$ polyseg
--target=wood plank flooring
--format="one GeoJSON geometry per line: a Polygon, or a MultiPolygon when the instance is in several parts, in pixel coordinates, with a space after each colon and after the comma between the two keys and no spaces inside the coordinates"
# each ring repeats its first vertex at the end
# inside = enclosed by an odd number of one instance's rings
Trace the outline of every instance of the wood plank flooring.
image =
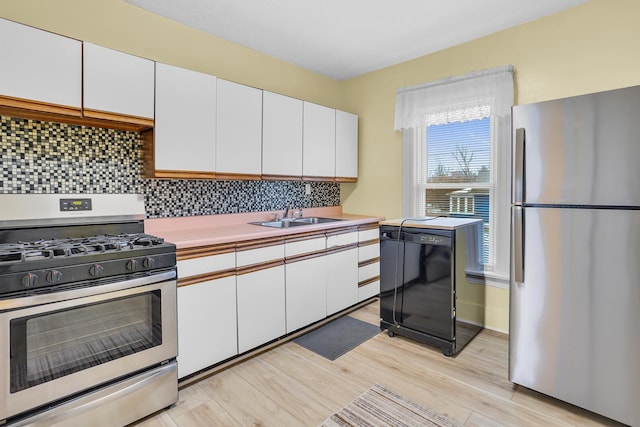
{"type": "MultiPolygon", "coordinates": [[[[460,424],[471,427],[522,426],[622,426],[610,420],[532,391],[512,385],[507,378],[508,339],[506,335],[484,330],[455,358],[446,357],[437,349],[400,337],[391,338],[381,333],[334,361],[328,360],[292,342],[288,342],[181,389],[179,403],[138,423],[135,427],[264,426],[315,426],[340,409],[376,382],[384,385],[408,398],[455,419],[460,424]]],[[[375,301],[348,315],[375,324],[379,324],[379,304],[375,301]]]]}

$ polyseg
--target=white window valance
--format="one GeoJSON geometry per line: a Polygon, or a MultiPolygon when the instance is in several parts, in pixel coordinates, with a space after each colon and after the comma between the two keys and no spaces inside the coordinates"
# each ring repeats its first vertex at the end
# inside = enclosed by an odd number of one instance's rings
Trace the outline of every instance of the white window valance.
{"type": "Polygon", "coordinates": [[[513,66],[509,65],[470,73],[463,76],[456,76],[415,86],[402,88],[397,91],[396,100],[394,130],[408,129],[429,124],[439,124],[487,117],[491,114],[498,116],[510,115],[514,97],[513,88],[513,66]],[[462,111],[468,111],[468,116],[460,115],[462,111]]]}

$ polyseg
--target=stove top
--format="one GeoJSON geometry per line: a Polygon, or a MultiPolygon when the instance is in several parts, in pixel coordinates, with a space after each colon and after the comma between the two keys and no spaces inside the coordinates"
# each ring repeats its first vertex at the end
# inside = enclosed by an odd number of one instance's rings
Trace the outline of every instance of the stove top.
{"type": "Polygon", "coordinates": [[[142,233],[128,233],[116,235],[101,235],[89,237],[68,238],[11,243],[0,243],[0,266],[5,263],[26,262],[37,261],[62,257],[75,257],[88,256],[113,252],[122,252],[122,256],[127,256],[125,252],[136,249],[164,245],[164,239],[142,233]]]}
{"type": "Polygon", "coordinates": [[[105,282],[126,280],[176,269],[176,249],[174,245],[156,237],[144,233],[144,201],[141,195],[124,194],[119,195],[103,194],[81,195],[32,194],[28,195],[0,194],[0,251],[0,300],[25,293],[54,292],[59,288],[73,286],[96,286],[105,282]]]}
{"type": "Polygon", "coordinates": [[[161,238],[141,233],[112,235],[99,235],[88,237],[66,238],[10,243],[0,243],[0,299],[12,297],[18,294],[38,292],[53,292],[57,287],[80,286],[94,286],[105,282],[126,280],[130,278],[145,276],[176,268],[176,254],[175,245],[166,242],[161,238]]]}

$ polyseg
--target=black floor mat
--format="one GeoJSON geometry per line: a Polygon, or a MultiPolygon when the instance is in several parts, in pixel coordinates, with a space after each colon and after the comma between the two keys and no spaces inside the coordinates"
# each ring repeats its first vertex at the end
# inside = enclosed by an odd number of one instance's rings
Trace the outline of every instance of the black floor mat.
{"type": "Polygon", "coordinates": [[[380,327],[348,316],[343,316],[319,328],[297,338],[292,341],[330,360],[334,360],[364,342],[371,338],[380,332],[380,327]]]}

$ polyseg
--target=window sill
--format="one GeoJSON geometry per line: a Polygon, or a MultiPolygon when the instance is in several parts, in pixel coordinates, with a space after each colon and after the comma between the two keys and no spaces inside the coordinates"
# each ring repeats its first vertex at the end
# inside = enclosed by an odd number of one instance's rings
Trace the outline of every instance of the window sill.
{"type": "Polygon", "coordinates": [[[509,278],[492,272],[488,272],[480,270],[473,270],[467,269],[465,271],[467,279],[470,283],[482,284],[503,289],[509,289],[509,278]]]}

